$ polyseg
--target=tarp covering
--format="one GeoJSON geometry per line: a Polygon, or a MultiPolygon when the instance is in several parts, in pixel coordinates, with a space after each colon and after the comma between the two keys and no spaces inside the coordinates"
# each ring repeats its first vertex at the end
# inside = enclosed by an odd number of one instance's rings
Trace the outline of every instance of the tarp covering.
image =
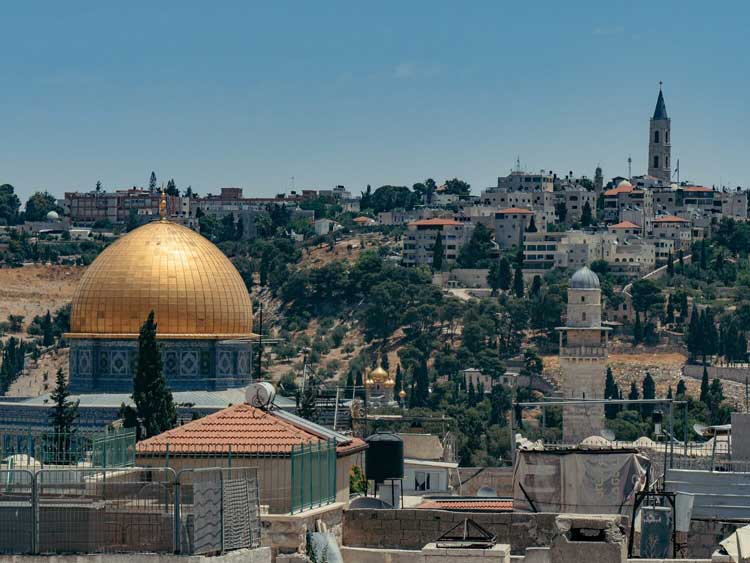
{"type": "Polygon", "coordinates": [[[611,450],[563,450],[559,451],[518,451],[514,478],[514,509],[523,511],[604,514],[630,514],[636,493],[645,487],[648,468],[650,463],[647,458],[633,451],[611,450]]]}

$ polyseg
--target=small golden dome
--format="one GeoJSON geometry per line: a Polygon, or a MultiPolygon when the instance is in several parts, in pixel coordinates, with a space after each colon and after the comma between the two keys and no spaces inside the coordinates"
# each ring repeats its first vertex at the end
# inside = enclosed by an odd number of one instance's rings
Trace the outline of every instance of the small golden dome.
{"type": "Polygon", "coordinates": [[[407,395],[405,390],[402,389],[399,393],[399,397],[402,399],[404,399],[406,396],[407,395]]]}
{"type": "Polygon", "coordinates": [[[70,338],[135,338],[150,311],[154,310],[159,338],[208,339],[250,337],[252,332],[252,305],[247,289],[240,275],[228,258],[210,241],[186,227],[164,220],[149,223],[125,235],[103,251],[86,271],[72,300],[70,338]]]}
{"type": "Polygon", "coordinates": [[[389,373],[379,365],[370,373],[370,378],[377,382],[383,383],[389,379],[389,373]]]}

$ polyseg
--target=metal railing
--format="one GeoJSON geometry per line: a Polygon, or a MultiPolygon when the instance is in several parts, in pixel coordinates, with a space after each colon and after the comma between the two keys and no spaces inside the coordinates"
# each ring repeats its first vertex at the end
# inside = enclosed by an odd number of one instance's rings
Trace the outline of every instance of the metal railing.
{"type": "Polygon", "coordinates": [[[76,466],[99,467],[126,467],[134,465],[136,436],[134,429],[109,429],[101,433],[91,434],[76,432],[67,433],[45,432],[6,432],[0,434],[0,469],[27,469],[34,471],[46,468],[76,466]]]}
{"type": "Polygon", "coordinates": [[[260,516],[257,474],[253,468],[208,468],[175,472],[168,468],[68,468],[48,470],[0,470],[0,554],[118,553],[141,552],[194,554],[203,553],[220,553],[234,549],[258,547],[260,543],[260,516]]]}
{"type": "Polygon", "coordinates": [[[290,448],[286,446],[264,446],[242,447],[230,444],[215,444],[202,446],[199,451],[193,446],[183,446],[168,444],[139,445],[136,454],[136,462],[139,467],[169,467],[179,472],[188,468],[216,467],[231,468],[254,467],[259,483],[259,503],[269,514],[284,514],[293,513],[333,503],[336,499],[336,444],[334,439],[290,448]]]}
{"type": "Polygon", "coordinates": [[[335,502],[336,496],[336,444],[334,439],[327,442],[319,442],[315,444],[303,445],[293,448],[291,454],[291,486],[292,490],[291,503],[291,512],[293,513],[321,506],[335,502]]]}

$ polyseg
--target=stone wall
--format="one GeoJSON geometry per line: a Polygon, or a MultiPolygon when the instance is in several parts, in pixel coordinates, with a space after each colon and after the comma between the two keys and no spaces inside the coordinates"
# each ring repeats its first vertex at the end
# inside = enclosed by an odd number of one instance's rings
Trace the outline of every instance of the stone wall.
{"type": "Polygon", "coordinates": [[[261,515],[261,545],[272,547],[274,561],[278,554],[304,553],[306,545],[306,534],[308,530],[315,531],[317,521],[321,522],[326,526],[327,530],[335,535],[340,546],[342,539],[343,511],[344,503],[336,503],[331,505],[293,515],[261,515]]]}
{"type": "Polygon", "coordinates": [[[489,531],[497,536],[497,542],[510,544],[514,554],[524,554],[526,547],[538,547],[549,546],[555,531],[555,514],[539,513],[482,513],[454,512],[439,510],[410,509],[394,510],[352,509],[344,511],[343,524],[343,545],[350,547],[365,547],[407,550],[419,550],[427,544],[434,541],[445,532],[466,518],[470,518],[489,531]]]}
{"type": "MultiPolygon", "coordinates": [[[[724,379],[744,384],[746,379],[750,379],[750,366],[735,367],[723,366],[707,366],[708,376],[711,381],[715,378],[724,379]]],[[[685,364],[682,370],[684,376],[696,379],[701,379],[703,372],[703,365],[685,364]]]]}

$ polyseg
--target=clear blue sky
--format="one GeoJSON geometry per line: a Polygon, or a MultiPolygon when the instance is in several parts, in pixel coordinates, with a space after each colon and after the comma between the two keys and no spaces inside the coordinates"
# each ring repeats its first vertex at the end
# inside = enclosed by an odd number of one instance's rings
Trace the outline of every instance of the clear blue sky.
{"type": "Polygon", "coordinates": [[[518,153],[525,168],[591,175],[600,162],[606,177],[627,173],[626,157],[632,153],[634,174],[645,172],[648,123],[662,79],[672,126],[673,161],[682,160],[682,177],[708,184],[748,185],[748,131],[750,6],[745,2],[496,2],[191,2],[16,2],[3,5],[0,68],[0,183],[13,183],[24,198],[40,187],[60,196],[64,190],[91,189],[99,178],[107,188],[145,184],[152,169],[161,181],[174,177],[180,189],[190,184],[201,194],[225,186],[242,186],[247,194],[268,195],[289,189],[292,175],[298,188],[345,185],[358,193],[367,183],[409,185],[426,177],[467,179],[476,193],[512,167],[518,153]]]}

